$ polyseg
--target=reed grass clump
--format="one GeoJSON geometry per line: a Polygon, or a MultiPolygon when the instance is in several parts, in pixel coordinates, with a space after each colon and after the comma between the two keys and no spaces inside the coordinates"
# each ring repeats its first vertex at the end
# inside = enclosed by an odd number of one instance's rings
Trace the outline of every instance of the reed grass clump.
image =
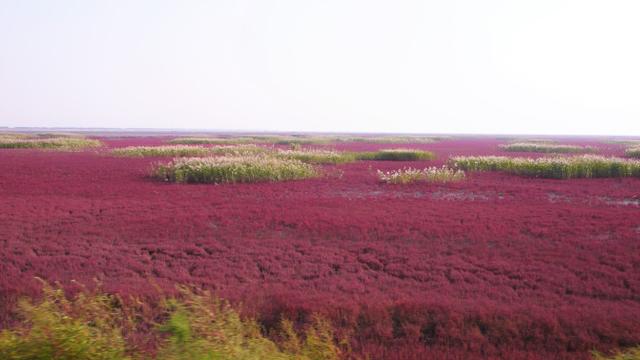
{"type": "Polygon", "coordinates": [[[157,164],[153,171],[153,175],[157,178],[167,181],[181,183],[238,183],[281,181],[310,178],[318,175],[318,171],[312,166],[297,160],[283,159],[271,156],[248,156],[176,158],[168,164],[157,164]]]}
{"type": "Polygon", "coordinates": [[[578,178],[638,177],[640,177],[640,161],[611,157],[606,157],[594,155],[580,155],[582,156],[539,158],[535,159],[527,158],[514,158],[499,156],[455,157],[450,160],[451,165],[459,169],[470,171],[502,171],[514,174],[531,177],[563,179],[578,178]]]}
{"type": "Polygon", "coordinates": [[[640,158],[640,144],[639,146],[635,146],[627,148],[625,151],[625,156],[635,158],[640,158]]]}
{"type": "Polygon", "coordinates": [[[390,135],[386,136],[340,136],[336,137],[336,141],[345,142],[357,142],[390,144],[427,143],[431,143],[439,141],[452,139],[450,136],[417,136],[408,135],[404,136],[398,135],[390,135]]]}
{"type": "Polygon", "coordinates": [[[252,144],[241,144],[239,145],[230,145],[216,146],[209,148],[211,154],[219,155],[232,156],[250,155],[265,154],[275,151],[271,148],[263,147],[252,144]]]}
{"type": "Polygon", "coordinates": [[[40,136],[20,135],[11,136],[9,135],[0,136],[0,148],[29,149],[41,149],[64,150],[78,150],[86,148],[98,147],[102,145],[100,141],[77,136],[62,136],[58,137],[50,136],[38,137],[40,136]]]}
{"type": "Polygon", "coordinates": [[[173,139],[168,142],[172,144],[195,145],[203,145],[207,144],[218,145],[243,144],[255,142],[255,139],[248,137],[217,137],[181,137],[173,139]]]}
{"type": "Polygon", "coordinates": [[[586,146],[555,144],[546,142],[520,142],[498,146],[501,150],[513,152],[527,152],[550,153],[568,153],[591,152],[595,151],[595,148],[586,146]]]}
{"type": "Polygon", "coordinates": [[[371,160],[394,161],[407,161],[430,160],[435,159],[435,155],[428,151],[413,149],[398,148],[396,149],[385,149],[374,152],[365,152],[357,154],[356,158],[360,160],[371,160]]]}
{"type": "Polygon", "coordinates": [[[460,181],[465,179],[465,175],[464,171],[458,169],[454,169],[445,166],[441,167],[429,167],[422,169],[407,168],[403,169],[385,172],[378,170],[377,173],[380,180],[387,183],[398,184],[405,184],[417,182],[443,183],[460,181]]]}
{"type": "Polygon", "coordinates": [[[276,153],[276,156],[285,159],[291,159],[313,164],[336,164],[350,162],[355,160],[355,155],[351,153],[338,152],[334,150],[316,149],[301,149],[299,150],[281,150],[276,153]]]}
{"type": "Polygon", "coordinates": [[[205,156],[211,153],[210,149],[205,147],[184,145],[167,145],[163,146],[133,146],[118,148],[111,150],[111,154],[118,156],[131,157],[164,157],[169,156],[174,157],[201,156],[205,156]]]}
{"type": "Polygon", "coordinates": [[[610,356],[594,351],[592,354],[594,360],[640,360],[640,346],[636,346],[623,351],[619,351],[616,353],[610,356]]]}

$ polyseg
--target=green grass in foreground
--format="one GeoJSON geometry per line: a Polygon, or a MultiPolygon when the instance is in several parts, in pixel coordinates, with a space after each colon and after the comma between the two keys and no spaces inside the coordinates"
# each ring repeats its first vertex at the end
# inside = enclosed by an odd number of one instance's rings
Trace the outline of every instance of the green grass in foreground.
{"type": "Polygon", "coordinates": [[[380,180],[387,183],[398,184],[405,184],[417,182],[421,182],[442,183],[460,181],[464,179],[465,175],[464,171],[450,168],[444,166],[440,168],[434,167],[430,167],[423,169],[418,169],[408,168],[386,172],[378,170],[377,173],[380,180]]]}
{"type": "Polygon", "coordinates": [[[359,160],[375,160],[398,161],[407,161],[430,160],[435,159],[435,155],[428,151],[412,149],[397,148],[399,149],[385,149],[374,152],[368,152],[358,153],[355,157],[359,160]]]}
{"type": "Polygon", "coordinates": [[[640,346],[632,348],[619,352],[613,355],[609,356],[604,355],[598,352],[594,352],[593,355],[594,360],[640,360],[640,346]]]}
{"type": "Polygon", "coordinates": [[[313,166],[297,160],[283,159],[270,156],[250,156],[219,157],[178,158],[167,164],[157,164],[153,172],[154,177],[167,181],[182,183],[236,183],[280,181],[310,178],[318,175],[318,171],[313,166]]]}
{"type": "Polygon", "coordinates": [[[499,148],[505,151],[516,152],[528,152],[551,153],[567,153],[590,152],[595,151],[595,148],[586,146],[568,145],[547,143],[535,142],[520,142],[504,145],[500,145],[499,148]]]}
{"type": "Polygon", "coordinates": [[[485,156],[455,157],[450,160],[450,164],[459,169],[470,171],[501,171],[531,177],[564,179],[577,178],[599,178],[622,177],[640,177],[640,161],[592,155],[581,155],[583,156],[542,158],[533,159],[527,158],[514,158],[498,156],[485,156]]]}
{"type": "MultiPolygon", "coordinates": [[[[191,360],[236,359],[328,360],[339,359],[340,351],[334,342],[332,327],[326,320],[316,316],[312,324],[301,334],[295,331],[291,321],[283,320],[276,334],[277,342],[263,335],[257,322],[243,317],[228,303],[205,292],[180,288],[181,296],[174,298],[167,298],[162,301],[165,314],[163,323],[154,326],[154,319],[145,318],[144,312],[126,304],[116,297],[106,294],[84,291],[73,297],[66,296],[62,290],[45,285],[43,299],[37,302],[22,300],[18,306],[23,322],[0,332],[0,360],[39,360],[52,359],[85,360],[121,360],[126,359],[191,360]],[[156,356],[139,350],[126,336],[137,333],[149,339],[161,338],[152,351],[156,356]]],[[[137,302],[143,309],[154,305],[137,302]]]]}

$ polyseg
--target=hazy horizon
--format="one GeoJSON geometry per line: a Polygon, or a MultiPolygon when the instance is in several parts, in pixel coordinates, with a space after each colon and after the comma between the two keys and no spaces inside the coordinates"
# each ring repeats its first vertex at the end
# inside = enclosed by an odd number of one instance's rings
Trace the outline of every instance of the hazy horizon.
{"type": "Polygon", "coordinates": [[[457,0],[448,2],[420,1],[327,1],[323,2],[271,1],[70,1],[12,1],[0,3],[0,127],[140,129],[278,132],[333,132],[531,135],[584,135],[640,136],[640,48],[635,45],[640,29],[640,3],[629,0],[612,2],[571,0],[526,2],[457,0]]]}

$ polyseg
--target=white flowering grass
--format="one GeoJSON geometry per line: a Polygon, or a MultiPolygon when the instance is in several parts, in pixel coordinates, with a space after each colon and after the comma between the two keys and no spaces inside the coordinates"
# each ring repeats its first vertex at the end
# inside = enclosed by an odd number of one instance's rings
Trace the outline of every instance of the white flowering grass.
{"type": "Polygon", "coordinates": [[[0,136],[0,148],[48,149],[55,150],[62,150],[66,151],[79,150],[86,148],[100,147],[102,144],[99,140],[89,139],[79,136],[71,136],[65,135],[57,137],[52,135],[42,136],[34,136],[22,134],[16,134],[14,135],[4,135],[0,136]]]}
{"type": "Polygon", "coordinates": [[[415,149],[397,148],[395,149],[385,149],[374,152],[364,152],[356,155],[357,159],[364,160],[374,160],[397,161],[407,161],[430,160],[435,159],[435,155],[428,151],[415,149]]]}
{"type": "Polygon", "coordinates": [[[120,148],[116,148],[110,151],[112,154],[117,156],[132,157],[161,157],[165,156],[178,157],[184,157],[205,156],[211,153],[211,149],[199,146],[179,145],[166,145],[164,146],[132,146],[120,148]]]}
{"type": "Polygon", "coordinates": [[[535,159],[527,158],[495,156],[487,156],[453,157],[449,163],[456,168],[469,171],[502,171],[519,175],[531,177],[564,179],[577,178],[598,178],[621,177],[640,177],[640,161],[611,157],[606,157],[594,155],[583,155],[579,156],[539,158],[535,159]]]}
{"type": "Polygon", "coordinates": [[[282,181],[308,178],[318,176],[318,172],[312,165],[306,164],[297,160],[283,159],[270,156],[234,156],[230,157],[211,157],[177,158],[169,163],[156,165],[153,175],[157,178],[167,181],[181,183],[241,183],[264,182],[282,181]]]}
{"type": "Polygon", "coordinates": [[[422,169],[407,168],[385,172],[380,170],[377,171],[378,177],[383,182],[395,184],[405,184],[417,182],[421,182],[442,183],[460,181],[465,179],[465,175],[464,171],[443,166],[444,167],[429,167],[422,169]]]}
{"type": "Polygon", "coordinates": [[[336,164],[354,161],[355,159],[355,155],[351,153],[344,153],[333,150],[317,149],[301,149],[299,150],[281,150],[276,153],[276,156],[285,159],[291,159],[313,164],[336,164]]]}
{"type": "Polygon", "coordinates": [[[501,150],[513,152],[528,152],[551,153],[568,153],[591,152],[597,150],[593,147],[585,146],[557,144],[542,142],[519,142],[498,146],[501,150]]]}
{"type": "Polygon", "coordinates": [[[636,158],[640,158],[640,145],[636,146],[630,147],[625,150],[625,156],[630,157],[636,158]]]}

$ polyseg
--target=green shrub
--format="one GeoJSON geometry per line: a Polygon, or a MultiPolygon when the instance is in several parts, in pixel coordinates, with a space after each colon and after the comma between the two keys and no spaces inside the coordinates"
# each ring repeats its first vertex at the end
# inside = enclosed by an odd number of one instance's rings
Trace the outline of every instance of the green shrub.
{"type": "Polygon", "coordinates": [[[344,153],[331,150],[315,149],[305,149],[303,150],[282,150],[276,153],[276,156],[285,159],[289,159],[298,160],[306,163],[319,164],[335,164],[349,162],[355,160],[355,155],[350,153],[344,153]]]}
{"type": "Polygon", "coordinates": [[[386,149],[380,150],[376,152],[368,152],[360,153],[356,155],[357,159],[362,160],[377,160],[400,161],[435,160],[435,156],[433,153],[426,151],[414,149],[405,149],[399,148],[397,149],[386,149]]]}
{"type": "Polygon", "coordinates": [[[640,158],[640,146],[633,146],[635,147],[631,147],[625,150],[625,156],[637,158],[640,158]]]}
{"type": "Polygon", "coordinates": [[[451,165],[462,170],[475,171],[502,171],[519,175],[532,177],[566,179],[573,178],[596,178],[619,177],[640,177],[640,161],[617,158],[610,158],[592,155],[581,155],[583,156],[542,158],[533,159],[527,158],[514,158],[498,156],[455,157],[450,160],[451,165]]]}
{"type": "Polygon", "coordinates": [[[283,159],[267,156],[235,156],[233,157],[212,157],[190,158],[178,158],[167,164],[158,164],[154,170],[154,176],[162,180],[181,183],[222,183],[279,181],[310,178],[318,175],[317,170],[312,166],[296,160],[283,159]]]}
{"type": "Polygon", "coordinates": [[[585,146],[555,144],[544,142],[521,142],[519,143],[515,143],[504,145],[500,145],[499,148],[505,151],[516,152],[529,152],[552,153],[564,153],[587,152],[594,152],[596,148],[585,146]]]}
{"type": "Polygon", "coordinates": [[[155,157],[170,156],[174,157],[197,156],[205,156],[211,153],[210,149],[205,147],[182,145],[170,145],[166,146],[133,146],[118,148],[111,150],[112,154],[117,156],[138,157],[155,157]]]}
{"type": "Polygon", "coordinates": [[[429,167],[421,170],[419,169],[408,168],[386,172],[378,170],[377,173],[380,180],[384,182],[396,184],[404,184],[422,181],[436,183],[443,183],[463,180],[465,177],[464,171],[450,168],[444,166],[440,168],[434,167],[429,167]]]}

